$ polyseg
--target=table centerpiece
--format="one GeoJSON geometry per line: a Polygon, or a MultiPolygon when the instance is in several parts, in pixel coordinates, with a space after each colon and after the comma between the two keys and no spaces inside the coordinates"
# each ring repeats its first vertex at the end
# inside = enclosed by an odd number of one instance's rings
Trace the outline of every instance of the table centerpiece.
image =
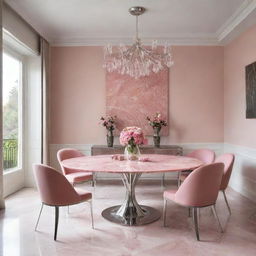
{"type": "Polygon", "coordinates": [[[120,134],[120,144],[124,146],[125,146],[125,156],[127,160],[138,160],[138,159],[140,155],[139,145],[142,145],[147,144],[147,139],[145,138],[141,128],[134,126],[132,127],[128,127],[124,128],[120,134]]]}

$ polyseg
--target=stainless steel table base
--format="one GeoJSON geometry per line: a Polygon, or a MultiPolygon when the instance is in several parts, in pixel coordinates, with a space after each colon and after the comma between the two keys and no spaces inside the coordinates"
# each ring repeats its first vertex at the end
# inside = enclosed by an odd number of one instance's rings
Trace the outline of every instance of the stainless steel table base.
{"type": "Polygon", "coordinates": [[[139,216],[135,217],[131,216],[122,217],[118,215],[117,214],[121,206],[122,205],[117,205],[119,206],[114,206],[106,209],[102,212],[102,216],[106,219],[117,224],[123,225],[126,226],[138,226],[148,224],[153,222],[157,220],[161,217],[161,215],[159,211],[151,207],[143,205],[139,207],[143,210],[144,216],[139,216]]]}
{"type": "Polygon", "coordinates": [[[160,212],[153,208],[148,206],[140,206],[137,201],[135,195],[135,187],[139,178],[141,175],[141,173],[122,173],[122,180],[126,189],[126,193],[125,200],[122,205],[116,206],[111,207],[106,209],[102,212],[102,216],[109,221],[123,225],[130,226],[142,225],[151,223],[159,219],[161,215],[160,212]]]}

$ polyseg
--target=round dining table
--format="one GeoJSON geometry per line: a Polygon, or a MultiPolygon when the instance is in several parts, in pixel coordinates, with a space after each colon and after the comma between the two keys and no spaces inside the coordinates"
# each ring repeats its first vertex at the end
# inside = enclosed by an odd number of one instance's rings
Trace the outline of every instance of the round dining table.
{"type": "Polygon", "coordinates": [[[152,173],[177,172],[187,170],[192,170],[204,164],[199,160],[193,158],[178,156],[154,154],[148,155],[141,155],[140,159],[135,161],[127,160],[118,160],[114,159],[113,155],[103,155],[79,157],[67,159],[62,161],[62,165],[67,168],[69,168],[91,172],[118,173],[121,175],[126,191],[125,199],[122,205],[113,206],[102,211],[102,215],[104,218],[112,222],[128,226],[137,226],[151,223],[159,219],[161,215],[159,211],[152,207],[139,204],[136,199],[135,187],[140,177],[143,173],[152,173]]]}

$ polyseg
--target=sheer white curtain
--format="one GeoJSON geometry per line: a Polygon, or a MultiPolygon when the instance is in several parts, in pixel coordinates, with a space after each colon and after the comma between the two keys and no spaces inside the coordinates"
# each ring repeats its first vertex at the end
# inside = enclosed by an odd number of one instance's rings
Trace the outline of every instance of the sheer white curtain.
{"type": "Polygon", "coordinates": [[[50,87],[49,78],[49,60],[50,52],[49,54],[50,49],[49,44],[45,39],[41,38],[40,44],[41,43],[40,51],[42,63],[41,67],[42,83],[42,152],[41,159],[43,164],[49,164],[49,144],[50,112],[50,95],[49,91],[50,87]]]}
{"type": "MultiPolygon", "coordinates": [[[[37,114],[41,112],[42,121],[41,124],[34,125],[38,131],[38,146],[36,154],[30,154],[29,150],[34,150],[35,143],[33,140],[33,148],[29,148],[29,138],[25,137],[26,141],[24,141],[28,147],[24,148],[27,150],[24,162],[25,166],[25,180],[24,185],[30,185],[34,184],[33,182],[32,163],[40,162],[48,164],[49,160],[48,142],[49,132],[49,54],[49,43],[44,39],[18,14],[2,0],[0,0],[1,4],[1,11],[0,15],[1,23],[1,56],[2,54],[2,27],[4,28],[5,32],[13,38],[23,47],[28,50],[29,54],[26,59],[39,56],[38,63],[35,59],[37,67],[33,66],[32,68],[38,68],[38,77],[33,76],[33,79],[36,79],[36,86],[42,93],[36,93],[35,97],[39,96],[40,101],[37,102],[42,105],[36,107],[37,114]],[[29,155],[33,157],[26,157],[29,155]]],[[[3,179],[2,160],[0,166],[0,206],[4,207],[3,194],[3,179]]],[[[0,113],[0,156],[2,159],[2,121],[1,110],[0,113]]],[[[32,70],[27,70],[27,75],[31,74],[31,78],[33,74],[29,73],[32,70]]],[[[33,92],[35,92],[35,84],[33,84],[33,92]]],[[[0,95],[2,92],[2,82],[1,86],[0,95]]],[[[27,87],[25,93],[29,93],[27,87]]],[[[0,106],[2,110],[2,101],[0,106]]],[[[25,117],[25,122],[28,122],[25,117]]],[[[2,99],[0,96],[0,102],[2,99]]],[[[35,120],[30,118],[29,120],[35,120]]]]}
{"type": "Polygon", "coordinates": [[[0,0],[0,51],[1,55],[0,62],[0,154],[1,158],[0,165],[0,209],[5,207],[4,203],[3,192],[3,171],[2,152],[2,48],[3,50],[2,45],[2,0],[0,0]]]}

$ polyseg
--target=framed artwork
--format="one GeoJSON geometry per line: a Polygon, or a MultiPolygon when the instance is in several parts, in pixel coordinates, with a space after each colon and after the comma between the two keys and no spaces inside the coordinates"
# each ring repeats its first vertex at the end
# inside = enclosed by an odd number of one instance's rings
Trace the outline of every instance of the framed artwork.
{"type": "MultiPolygon", "coordinates": [[[[153,135],[153,130],[146,119],[147,115],[151,117],[157,112],[160,112],[163,118],[168,121],[168,105],[169,71],[167,68],[155,74],[154,72],[148,76],[142,77],[135,79],[127,75],[122,75],[115,72],[106,72],[106,115],[117,116],[117,128],[115,131],[115,135],[119,135],[120,131],[125,127],[130,126],[137,126],[142,128],[145,135],[153,135]]],[[[167,136],[169,132],[168,126],[166,127],[162,127],[161,136],[167,136]]]]}
{"type": "Polygon", "coordinates": [[[246,118],[248,119],[252,118],[256,118],[256,62],[253,63],[245,67],[246,77],[246,118]]]}

